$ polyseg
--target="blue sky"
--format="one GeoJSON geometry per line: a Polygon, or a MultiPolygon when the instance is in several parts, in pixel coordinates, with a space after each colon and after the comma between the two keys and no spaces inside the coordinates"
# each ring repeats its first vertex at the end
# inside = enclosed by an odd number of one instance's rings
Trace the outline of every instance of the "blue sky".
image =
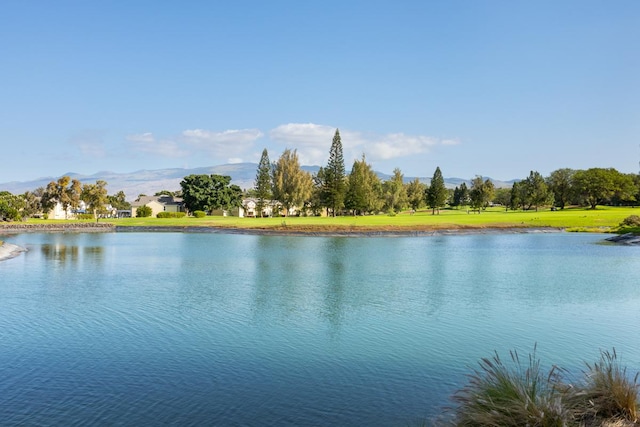
{"type": "Polygon", "coordinates": [[[257,161],[264,147],[274,161],[285,148],[296,148],[304,164],[325,165],[335,128],[341,131],[347,170],[363,153],[376,170],[389,173],[398,166],[406,176],[431,176],[438,165],[446,177],[490,176],[502,180],[526,177],[531,169],[546,174],[558,168],[614,167],[623,172],[638,172],[640,157],[640,1],[588,1],[282,1],[17,1],[9,0],[0,4],[0,182],[21,181],[73,172],[91,174],[100,171],[129,172],[142,169],[211,166],[230,162],[257,161]]]}

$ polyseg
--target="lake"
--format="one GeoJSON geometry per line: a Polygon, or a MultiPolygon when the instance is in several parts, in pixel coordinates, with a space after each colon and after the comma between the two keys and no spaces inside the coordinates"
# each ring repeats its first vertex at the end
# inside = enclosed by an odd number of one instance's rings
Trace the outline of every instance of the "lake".
{"type": "Polygon", "coordinates": [[[600,349],[614,349],[633,374],[640,369],[640,248],[601,244],[605,235],[566,233],[494,234],[381,238],[266,236],[209,233],[26,233],[1,237],[30,251],[0,264],[0,425],[244,425],[248,426],[341,425],[415,426],[439,413],[479,359],[498,351],[506,360],[512,348],[526,355],[536,343],[544,365],[557,364],[578,375],[585,363],[597,360],[600,349]]]}

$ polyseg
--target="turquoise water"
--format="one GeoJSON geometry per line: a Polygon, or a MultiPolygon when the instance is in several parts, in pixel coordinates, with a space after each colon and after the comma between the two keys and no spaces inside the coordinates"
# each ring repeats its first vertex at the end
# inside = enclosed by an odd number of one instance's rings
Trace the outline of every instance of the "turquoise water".
{"type": "Polygon", "coordinates": [[[598,244],[605,236],[589,234],[499,234],[393,238],[344,238],[233,235],[209,233],[91,233],[87,234],[22,234],[2,237],[9,242],[29,248],[29,252],[0,263],[0,425],[343,425],[412,426],[439,413],[479,358],[516,349],[525,354],[536,344],[543,363],[556,363],[576,373],[602,349],[615,349],[633,373],[640,369],[640,248],[598,244]]]}

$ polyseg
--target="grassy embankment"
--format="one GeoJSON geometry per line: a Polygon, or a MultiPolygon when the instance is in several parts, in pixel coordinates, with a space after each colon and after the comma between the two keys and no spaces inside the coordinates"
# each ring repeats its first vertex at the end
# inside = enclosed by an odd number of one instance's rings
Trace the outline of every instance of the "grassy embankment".
{"type": "MultiPolygon", "coordinates": [[[[536,211],[507,211],[497,208],[488,209],[480,214],[469,213],[465,210],[442,210],[440,215],[432,215],[430,210],[419,211],[414,214],[402,213],[394,216],[383,215],[328,217],[246,218],[210,216],[203,218],[186,217],[161,219],[155,218],[130,218],[99,221],[112,223],[121,226],[136,226],[159,227],[164,226],[187,227],[211,227],[289,231],[328,232],[424,231],[454,229],[527,228],[547,227],[562,228],[571,231],[593,231],[604,232],[615,231],[622,220],[628,216],[640,213],[640,209],[624,207],[602,207],[595,210],[580,208],[573,208],[556,211],[544,210],[536,211]]],[[[51,222],[46,220],[30,220],[30,222],[44,223],[51,222]]]]}

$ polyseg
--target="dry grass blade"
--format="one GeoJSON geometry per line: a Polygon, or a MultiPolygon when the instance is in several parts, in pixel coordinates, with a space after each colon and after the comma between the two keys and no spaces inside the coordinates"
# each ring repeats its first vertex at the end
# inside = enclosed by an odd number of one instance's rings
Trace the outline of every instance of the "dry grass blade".
{"type": "Polygon", "coordinates": [[[634,422],[638,421],[638,412],[639,406],[638,393],[639,387],[637,374],[632,378],[627,375],[627,370],[620,365],[615,349],[611,352],[602,350],[600,359],[592,365],[587,363],[587,369],[585,373],[586,383],[583,388],[581,397],[584,401],[584,411],[586,415],[601,418],[618,418],[634,422]]]}
{"type": "Polygon", "coordinates": [[[536,426],[545,427],[566,426],[572,418],[572,412],[564,407],[562,396],[564,387],[560,387],[560,372],[555,367],[547,374],[543,373],[535,351],[529,356],[528,365],[524,365],[516,351],[511,351],[511,364],[506,366],[497,353],[490,359],[484,358],[479,362],[480,367],[469,377],[469,383],[452,397],[458,404],[455,413],[454,426],[536,426]]]}

